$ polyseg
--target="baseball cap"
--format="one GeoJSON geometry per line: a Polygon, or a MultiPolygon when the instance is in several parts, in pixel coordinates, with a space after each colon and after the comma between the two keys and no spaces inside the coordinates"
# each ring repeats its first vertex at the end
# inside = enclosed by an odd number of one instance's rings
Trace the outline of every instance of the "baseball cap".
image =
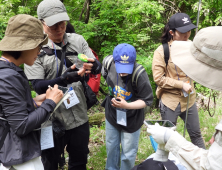
{"type": "Polygon", "coordinates": [[[185,33],[195,28],[198,28],[193,24],[192,23],[190,18],[187,14],[183,13],[177,13],[175,14],[170,18],[168,23],[170,28],[171,29],[175,29],[180,32],[183,33],[185,33]]]}
{"type": "Polygon", "coordinates": [[[134,66],[134,65],[136,58],[136,52],[135,48],[132,45],[125,43],[121,44],[120,44],[115,47],[113,53],[113,57],[115,62],[116,72],[119,73],[125,73],[132,74],[134,66]]]}
{"type": "Polygon", "coordinates": [[[38,19],[43,19],[49,27],[59,22],[64,21],[68,21],[70,20],[65,7],[63,3],[59,0],[43,0],[38,6],[37,11],[38,19]]]}
{"type": "Polygon", "coordinates": [[[9,19],[4,38],[0,41],[0,51],[21,51],[30,50],[35,48],[40,45],[46,45],[48,41],[48,35],[43,33],[43,27],[41,22],[36,18],[32,16],[24,14],[20,14],[15,16],[14,16],[9,19]]]}

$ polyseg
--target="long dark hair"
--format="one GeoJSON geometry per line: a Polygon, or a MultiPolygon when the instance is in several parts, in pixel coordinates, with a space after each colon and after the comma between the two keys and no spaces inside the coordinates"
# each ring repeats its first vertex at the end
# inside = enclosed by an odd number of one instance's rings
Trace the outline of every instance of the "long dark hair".
{"type": "Polygon", "coordinates": [[[168,23],[167,23],[164,28],[162,35],[160,39],[162,43],[166,43],[170,41],[172,41],[170,40],[174,37],[168,32],[171,30],[174,32],[175,32],[175,29],[171,29],[170,28],[168,23]]]}

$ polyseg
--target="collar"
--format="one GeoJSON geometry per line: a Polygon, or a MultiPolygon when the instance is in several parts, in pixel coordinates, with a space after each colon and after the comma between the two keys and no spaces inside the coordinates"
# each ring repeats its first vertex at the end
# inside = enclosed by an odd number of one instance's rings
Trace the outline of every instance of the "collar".
{"type": "Polygon", "coordinates": [[[0,65],[0,69],[7,68],[13,69],[14,70],[18,72],[23,72],[23,70],[19,67],[15,65],[15,64],[11,62],[7,62],[2,60],[0,60],[1,64],[0,65]]]}
{"type": "MultiPolygon", "coordinates": [[[[57,45],[54,43],[56,50],[61,50],[66,44],[67,46],[68,40],[68,38],[66,32],[63,37],[63,40],[64,44],[63,42],[61,47],[57,45]]],[[[43,47],[47,47],[51,49],[55,49],[54,48],[52,44],[52,40],[48,38],[48,42],[45,46],[44,44],[43,47]]]]}

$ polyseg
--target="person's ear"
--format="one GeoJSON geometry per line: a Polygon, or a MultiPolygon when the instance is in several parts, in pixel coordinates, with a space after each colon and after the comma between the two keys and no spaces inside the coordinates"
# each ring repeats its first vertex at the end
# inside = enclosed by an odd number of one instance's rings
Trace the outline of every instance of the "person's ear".
{"type": "Polygon", "coordinates": [[[168,32],[173,36],[174,36],[174,32],[171,30],[168,32]]]}

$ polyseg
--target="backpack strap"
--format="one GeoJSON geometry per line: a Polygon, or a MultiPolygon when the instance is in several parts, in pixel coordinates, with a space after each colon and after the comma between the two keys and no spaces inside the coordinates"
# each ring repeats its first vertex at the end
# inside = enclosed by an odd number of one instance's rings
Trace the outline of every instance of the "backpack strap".
{"type": "Polygon", "coordinates": [[[47,55],[52,56],[50,55],[54,55],[54,50],[51,49],[47,47],[43,47],[42,50],[38,56],[38,57],[42,57],[47,54],[47,55]]]}
{"type": "Polygon", "coordinates": [[[164,58],[166,65],[167,68],[169,57],[169,47],[168,43],[163,43],[162,46],[163,44],[164,54],[164,58]]]}
{"type": "Polygon", "coordinates": [[[62,49],[61,60],[58,74],[57,76],[60,77],[62,73],[64,63],[66,50],[66,44],[62,49]]]}
{"type": "Polygon", "coordinates": [[[136,63],[135,66],[135,68],[132,75],[132,82],[135,82],[136,87],[137,86],[137,82],[140,75],[144,70],[145,72],[145,68],[141,65],[136,63]]]}
{"type": "Polygon", "coordinates": [[[105,67],[108,71],[110,67],[113,60],[113,55],[111,55],[107,56],[104,60],[104,69],[105,67]]]}
{"type": "Polygon", "coordinates": [[[113,56],[111,55],[106,56],[103,60],[103,64],[102,71],[101,70],[102,75],[104,78],[105,79],[106,79],[108,74],[108,70],[110,69],[111,64],[113,60],[113,56]]]}
{"type": "Polygon", "coordinates": [[[132,86],[135,93],[139,92],[137,90],[137,82],[140,75],[144,70],[145,72],[145,68],[141,65],[136,63],[135,66],[132,76],[132,86]]]}

